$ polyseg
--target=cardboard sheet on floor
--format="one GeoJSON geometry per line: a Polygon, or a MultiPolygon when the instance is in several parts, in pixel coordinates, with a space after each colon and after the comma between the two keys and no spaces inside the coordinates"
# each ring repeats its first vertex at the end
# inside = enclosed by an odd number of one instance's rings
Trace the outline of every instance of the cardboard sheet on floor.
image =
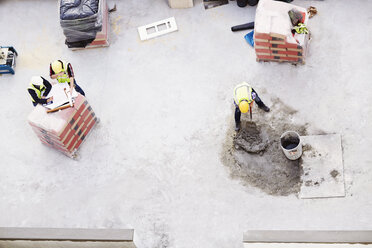
{"type": "Polygon", "coordinates": [[[315,198],[338,197],[345,197],[344,179],[343,160],[341,142],[341,134],[329,134],[327,135],[301,136],[301,139],[303,147],[303,154],[300,162],[303,168],[302,183],[299,198],[315,198]]]}
{"type": "MultiPolygon", "coordinates": [[[[48,105],[45,105],[45,107],[49,109],[53,109],[63,105],[69,102],[67,95],[66,96],[65,90],[65,88],[67,93],[70,90],[70,86],[66,83],[58,83],[53,85],[52,84],[52,88],[47,97],[52,97],[53,95],[53,103],[48,105]]],[[[73,97],[77,97],[77,92],[74,90],[73,89],[72,96],[73,97]]]]}

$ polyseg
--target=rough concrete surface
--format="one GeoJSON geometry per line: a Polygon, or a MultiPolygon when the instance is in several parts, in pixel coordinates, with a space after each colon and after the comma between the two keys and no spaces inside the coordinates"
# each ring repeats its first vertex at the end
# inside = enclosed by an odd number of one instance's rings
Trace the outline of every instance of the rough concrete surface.
{"type": "Polygon", "coordinates": [[[340,134],[328,134],[326,135],[319,135],[301,136],[301,141],[305,148],[299,163],[303,169],[302,182],[301,190],[299,196],[301,198],[339,197],[345,197],[344,174],[342,151],[342,143],[340,134]]]}
{"type": "Polygon", "coordinates": [[[241,248],[242,234],[247,229],[372,229],[372,180],[370,149],[372,142],[371,58],[372,54],[371,34],[368,30],[372,23],[372,2],[364,0],[346,1],[306,1],[294,0],[292,4],[317,7],[319,13],[308,22],[313,36],[305,66],[271,63],[256,63],[253,50],[242,37],[248,32],[230,32],[231,26],[254,21],[255,7],[238,8],[234,3],[206,10],[200,0],[190,9],[170,9],[165,0],[109,1],[111,7],[115,2],[118,10],[111,14],[111,44],[108,48],[74,52],[67,49],[58,20],[56,0],[16,1],[0,1],[1,45],[14,45],[19,54],[15,76],[5,75],[0,77],[1,132],[0,155],[0,226],[28,227],[95,228],[135,228],[136,246],[143,248],[187,248],[191,247],[212,248],[241,248]],[[280,108],[269,114],[301,126],[309,122],[307,133],[316,135],[316,130],[342,134],[345,175],[346,198],[301,200],[294,193],[287,196],[274,196],[232,177],[230,170],[220,159],[227,136],[233,127],[232,93],[234,86],[243,81],[251,83],[265,103],[272,108],[275,97],[298,112],[289,118],[280,108]],[[57,57],[71,62],[78,82],[101,121],[81,147],[79,161],[74,161],[42,145],[26,122],[27,116],[33,108],[26,90],[30,77],[39,74],[48,76],[48,64],[57,57]],[[179,31],[143,43],[139,39],[136,27],[175,16],[179,31]]]}

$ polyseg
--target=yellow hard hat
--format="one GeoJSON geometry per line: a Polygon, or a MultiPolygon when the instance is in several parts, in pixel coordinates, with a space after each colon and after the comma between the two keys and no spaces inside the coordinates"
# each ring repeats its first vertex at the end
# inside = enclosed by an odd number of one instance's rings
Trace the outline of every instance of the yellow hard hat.
{"type": "Polygon", "coordinates": [[[43,85],[43,79],[39,76],[33,76],[31,79],[31,83],[36,86],[36,85],[41,86],[39,85],[43,85]]]}
{"type": "Polygon", "coordinates": [[[55,60],[55,61],[51,63],[51,66],[54,73],[56,74],[60,73],[63,69],[63,62],[59,60],[55,60]]]}
{"type": "Polygon", "coordinates": [[[249,103],[246,101],[241,101],[239,104],[239,108],[242,113],[247,113],[249,109],[249,103]]]}

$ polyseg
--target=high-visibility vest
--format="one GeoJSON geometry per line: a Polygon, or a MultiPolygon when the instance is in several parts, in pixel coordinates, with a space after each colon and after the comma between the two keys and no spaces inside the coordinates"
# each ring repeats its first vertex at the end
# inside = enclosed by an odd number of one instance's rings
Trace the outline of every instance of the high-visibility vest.
{"type": "Polygon", "coordinates": [[[296,26],[294,26],[294,28],[296,32],[296,33],[303,34],[308,34],[308,30],[305,24],[303,23],[298,23],[298,25],[296,26]]]}
{"type": "Polygon", "coordinates": [[[63,66],[62,68],[62,72],[64,72],[61,76],[57,76],[57,78],[56,78],[59,83],[70,83],[70,79],[67,72],[67,66],[68,64],[64,61],[62,61],[63,66]]]}
{"type": "MultiPolygon", "coordinates": [[[[42,95],[42,94],[45,90],[47,88],[43,85],[40,86],[40,90],[35,87],[31,82],[28,88],[29,89],[33,90],[33,92],[34,90],[36,94],[39,99],[41,99],[42,95]]],[[[32,98],[32,97],[31,95],[30,97],[33,103],[34,102],[36,101],[32,98]]]]}
{"type": "Polygon", "coordinates": [[[237,106],[238,105],[239,105],[241,101],[245,100],[251,105],[252,102],[253,104],[252,92],[252,88],[248,83],[244,82],[235,87],[234,90],[234,100],[237,106]]]}

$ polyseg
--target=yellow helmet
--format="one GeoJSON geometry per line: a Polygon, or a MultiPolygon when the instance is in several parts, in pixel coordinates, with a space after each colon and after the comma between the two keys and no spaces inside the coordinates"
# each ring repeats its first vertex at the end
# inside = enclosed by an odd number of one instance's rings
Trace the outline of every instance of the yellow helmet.
{"type": "Polygon", "coordinates": [[[60,60],[55,60],[55,61],[51,63],[51,66],[54,73],[56,74],[60,73],[63,69],[63,62],[60,60]]]}
{"type": "Polygon", "coordinates": [[[43,79],[39,76],[33,76],[31,79],[31,84],[36,85],[34,86],[39,86],[43,85],[43,79]]]}
{"type": "Polygon", "coordinates": [[[249,109],[249,104],[248,102],[243,100],[243,102],[242,100],[239,104],[239,108],[242,113],[247,113],[249,109]]]}

